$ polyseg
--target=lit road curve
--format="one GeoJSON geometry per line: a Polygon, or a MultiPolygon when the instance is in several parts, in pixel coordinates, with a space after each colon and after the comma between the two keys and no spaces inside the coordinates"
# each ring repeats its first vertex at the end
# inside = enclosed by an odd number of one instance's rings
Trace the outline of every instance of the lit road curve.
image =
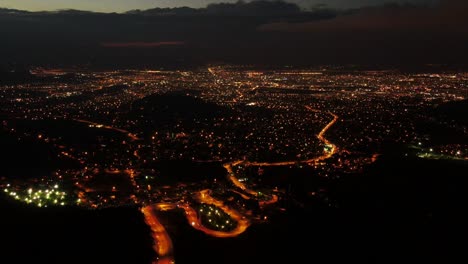
{"type": "MultiPolygon", "coordinates": [[[[238,162],[224,164],[223,166],[227,171],[229,180],[237,187],[246,193],[256,197],[258,196],[258,192],[255,191],[250,189],[237,179],[234,172],[233,173],[232,166],[238,165],[242,163],[241,161],[236,161],[238,162]]],[[[265,200],[259,201],[260,206],[269,205],[277,202],[278,200],[278,196],[273,194],[270,200],[265,200]]],[[[240,194],[242,198],[248,200],[251,198],[241,193],[235,192],[239,194],[240,194]]]]}
{"type": "MultiPolygon", "coordinates": [[[[269,163],[270,162],[254,162],[244,161],[243,164],[247,166],[289,166],[294,165],[298,163],[305,163],[310,164],[319,162],[327,159],[333,156],[337,152],[337,148],[335,144],[331,143],[329,140],[324,137],[325,133],[338,121],[339,117],[335,114],[331,112],[326,113],[333,117],[333,119],[318,133],[317,137],[324,145],[329,146],[329,150],[326,150],[323,155],[306,160],[300,161],[285,161],[269,163]]],[[[304,106],[309,110],[315,112],[321,112],[308,106],[304,106]]]]}
{"type": "Polygon", "coordinates": [[[186,214],[187,219],[192,226],[196,229],[203,232],[208,235],[215,237],[224,238],[235,237],[245,232],[250,225],[250,221],[243,216],[235,210],[227,206],[222,202],[213,198],[210,194],[211,191],[207,189],[199,192],[194,197],[199,201],[203,203],[214,205],[221,209],[233,219],[237,222],[236,228],[230,231],[223,231],[213,230],[206,227],[202,224],[200,219],[196,211],[187,204],[179,204],[178,207],[184,209],[186,214]]]}
{"type": "Polygon", "coordinates": [[[177,208],[182,208],[185,212],[186,218],[193,228],[203,232],[208,235],[223,238],[234,237],[244,232],[249,227],[250,222],[238,212],[229,208],[219,201],[209,196],[210,190],[204,190],[197,193],[196,198],[205,203],[216,205],[238,223],[236,228],[231,231],[218,231],[207,228],[202,224],[196,210],[191,207],[187,204],[159,203],[152,205],[143,207],[141,210],[145,218],[145,223],[150,227],[154,243],[153,248],[158,257],[152,264],[173,264],[175,263],[173,255],[173,246],[171,238],[162,224],[158,219],[155,213],[156,210],[163,211],[173,210],[177,208]]]}
{"type": "MultiPolygon", "coordinates": [[[[337,151],[337,146],[324,137],[325,133],[338,121],[339,117],[335,114],[331,112],[326,112],[334,118],[318,133],[317,138],[328,148],[321,156],[315,157],[311,159],[300,161],[284,161],[271,163],[267,162],[253,162],[242,160],[224,164],[223,166],[228,173],[228,178],[233,184],[244,192],[251,195],[257,197],[257,192],[248,188],[241,182],[237,178],[232,168],[233,167],[242,164],[246,166],[290,166],[294,165],[298,163],[304,163],[311,164],[319,162],[327,159],[333,156],[337,151]]],[[[260,205],[268,205],[274,203],[278,201],[278,197],[274,194],[269,201],[260,201],[260,205]]],[[[305,106],[309,111],[316,112],[322,112],[307,106],[305,106]]]]}
{"type": "Polygon", "coordinates": [[[159,221],[154,211],[155,209],[159,209],[158,205],[153,206],[147,206],[142,208],[141,211],[144,215],[146,224],[150,227],[152,232],[152,236],[154,241],[153,250],[157,253],[158,257],[152,264],[171,264],[175,263],[173,256],[173,246],[172,241],[169,235],[164,227],[159,221]]]}
{"type": "Polygon", "coordinates": [[[255,196],[257,196],[257,192],[254,191],[249,189],[241,182],[235,177],[235,173],[233,171],[232,167],[237,165],[241,163],[242,162],[237,161],[237,162],[231,164],[231,163],[224,164],[223,167],[227,170],[229,179],[234,185],[248,194],[255,196]]]}

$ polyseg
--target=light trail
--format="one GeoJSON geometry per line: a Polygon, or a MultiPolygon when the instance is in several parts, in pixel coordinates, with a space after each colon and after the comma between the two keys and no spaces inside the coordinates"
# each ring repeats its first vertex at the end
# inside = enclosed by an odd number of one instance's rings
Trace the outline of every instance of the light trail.
{"type": "Polygon", "coordinates": [[[259,201],[260,206],[264,206],[273,204],[277,202],[278,202],[279,199],[277,195],[273,194],[270,200],[263,201],[259,201]]]}
{"type": "MultiPolygon", "coordinates": [[[[329,146],[330,149],[326,151],[323,155],[306,160],[298,161],[291,161],[269,162],[248,162],[250,161],[241,162],[246,166],[291,166],[299,163],[303,163],[310,164],[319,162],[327,159],[333,156],[337,151],[337,146],[324,137],[325,133],[338,121],[339,117],[335,114],[331,112],[327,112],[327,114],[331,115],[333,118],[319,133],[316,137],[326,146],[329,146]]],[[[321,112],[319,110],[314,109],[306,105],[305,108],[311,111],[316,112],[321,112]]]]}
{"type": "MultiPolygon", "coordinates": [[[[291,161],[269,162],[252,162],[245,160],[240,160],[229,163],[225,163],[223,166],[228,173],[228,178],[233,184],[244,192],[253,196],[257,198],[258,194],[256,191],[250,189],[238,180],[232,168],[241,164],[245,166],[291,166],[295,165],[299,163],[314,164],[327,159],[333,156],[337,151],[337,146],[329,141],[324,135],[338,120],[340,118],[335,114],[331,112],[326,113],[334,118],[319,132],[316,137],[326,146],[325,152],[323,155],[306,160],[298,161],[291,161]]],[[[278,196],[274,195],[269,201],[258,201],[261,206],[272,204],[278,202],[278,196]]],[[[305,106],[306,109],[313,112],[321,112],[320,110],[314,109],[308,106],[305,106]]]]}
{"type": "MultiPolygon", "coordinates": [[[[136,182],[135,177],[140,175],[140,172],[136,172],[136,171],[132,169],[128,169],[124,172],[128,174],[130,180],[133,187],[136,192],[138,192],[139,188],[137,183],[136,182]]],[[[139,202],[137,197],[135,196],[137,195],[133,195],[130,197],[134,202],[136,204],[139,202]]]]}
{"type": "Polygon", "coordinates": [[[159,257],[153,261],[153,264],[174,264],[175,262],[173,256],[173,246],[172,241],[169,235],[164,227],[159,221],[154,211],[154,206],[147,206],[140,209],[145,218],[145,222],[150,228],[152,232],[152,236],[154,241],[153,249],[159,257]]]}
{"type": "Polygon", "coordinates": [[[123,129],[117,128],[110,126],[101,124],[86,120],[80,119],[73,119],[74,121],[87,124],[89,125],[93,125],[98,128],[103,128],[115,131],[126,134],[132,141],[141,140],[135,135],[128,131],[123,129]]]}
{"type": "Polygon", "coordinates": [[[233,192],[241,196],[242,198],[246,200],[248,200],[252,199],[248,196],[236,190],[230,190],[233,192]]]}
{"type": "Polygon", "coordinates": [[[243,215],[227,206],[222,202],[210,196],[211,191],[207,189],[199,192],[195,195],[196,199],[203,203],[215,205],[227,214],[229,214],[232,219],[238,223],[235,229],[230,231],[221,231],[209,229],[203,225],[197,211],[187,204],[159,203],[141,208],[141,211],[145,218],[145,222],[150,228],[154,242],[153,249],[157,255],[159,257],[153,261],[153,264],[174,264],[172,240],[164,227],[160,222],[155,214],[155,210],[165,211],[180,208],[184,210],[186,218],[193,228],[203,232],[208,235],[221,238],[235,237],[243,233],[250,225],[250,221],[246,219],[243,215]]]}
{"type": "Polygon", "coordinates": [[[223,165],[223,166],[227,171],[229,180],[237,187],[248,194],[255,196],[259,195],[258,194],[258,193],[254,191],[249,189],[235,177],[235,173],[233,172],[232,167],[233,166],[231,163],[228,163],[223,165]]]}

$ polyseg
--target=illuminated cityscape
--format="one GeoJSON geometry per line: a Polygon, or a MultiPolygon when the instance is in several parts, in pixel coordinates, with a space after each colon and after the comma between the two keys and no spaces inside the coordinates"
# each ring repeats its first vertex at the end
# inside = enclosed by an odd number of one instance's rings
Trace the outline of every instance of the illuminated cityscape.
{"type": "Polygon", "coordinates": [[[0,0],[0,150],[1,154],[0,189],[2,249],[0,263],[111,263],[134,264],[346,263],[465,263],[466,218],[468,147],[468,31],[467,2],[460,0],[356,1],[274,0],[93,1],[71,0],[16,1],[0,0]]]}
{"type": "MultiPolygon", "coordinates": [[[[2,134],[19,144],[35,144],[55,155],[53,162],[62,165],[39,175],[2,178],[1,186],[7,196],[19,202],[40,207],[57,206],[75,206],[91,209],[126,206],[139,206],[153,234],[157,263],[173,263],[174,259],[171,239],[158,219],[158,212],[174,210],[184,212],[188,223],[194,228],[210,236],[222,238],[236,237],[257,224],[268,222],[269,213],[285,211],[284,203],[290,200],[289,186],[283,181],[264,183],[263,170],[276,167],[302,168],[327,181],[334,181],[347,174],[359,173],[378,160],[386,150],[388,142],[406,147],[409,154],[425,159],[446,159],[467,161],[467,141],[440,143],[422,127],[418,127],[419,120],[433,126],[445,125],[466,138],[466,125],[446,122],[433,118],[436,106],[454,102],[465,102],[468,89],[468,73],[407,74],[396,71],[345,71],[333,68],[264,70],[245,66],[220,65],[188,71],[134,70],[103,72],[34,69],[30,72],[38,81],[25,84],[3,86],[1,90],[2,110],[2,134]],[[163,162],[205,164],[224,168],[226,175],[206,175],[196,180],[187,174],[172,180],[158,169],[163,162]]],[[[310,186],[307,194],[332,207],[340,206],[325,189],[310,186]]]]}

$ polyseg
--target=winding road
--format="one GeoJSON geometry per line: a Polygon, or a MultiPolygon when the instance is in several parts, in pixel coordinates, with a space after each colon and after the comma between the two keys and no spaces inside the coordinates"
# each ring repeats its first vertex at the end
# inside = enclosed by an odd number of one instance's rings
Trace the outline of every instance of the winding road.
{"type": "Polygon", "coordinates": [[[158,209],[156,205],[142,207],[141,211],[144,215],[146,224],[150,227],[152,232],[152,236],[154,241],[153,250],[157,253],[158,257],[152,264],[171,264],[175,263],[173,256],[173,246],[172,241],[169,235],[162,224],[159,221],[154,211],[156,209],[158,209]]]}
{"type": "MultiPolygon", "coordinates": [[[[248,188],[241,182],[237,178],[232,168],[239,165],[250,166],[291,166],[300,163],[310,164],[314,164],[327,159],[331,158],[337,151],[337,146],[329,141],[325,136],[325,133],[338,121],[339,117],[335,114],[331,112],[326,113],[334,118],[319,132],[316,137],[327,147],[322,155],[310,159],[299,161],[294,160],[290,161],[270,162],[252,162],[245,160],[240,160],[224,164],[223,166],[226,170],[228,174],[228,179],[237,187],[247,194],[257,197],[257,192],[248,188]]],[[[274,203],[278,200],[278,196],[274,195],[270,201],[260,201],[260,205],[266,205],[274,203]]],[[[320,110],[314,109],[309,106],[305,106],[305,108],[312,112],[321,112],[320,110]]]]}
{"type": "MultiPolygon", "coordinates": [[[[194,194],[194,197],[198,202],[213,205],[217,207],[237,222],[237,226],[233,230],[227,231],[213,230],[208,228],[203,225],[197,211],[186,203],[160,203],[144,207],[141,210],[145,217],[146,224],[151,228],[154,241],[154,249],[159,257],[153,264],[169,264],[174,263],[172,242],[164,227],[157,218],[155,210],[165,211],[180,208],[185,211],[185,215],[190,225],[194,228],[210,236],[222,238],[235,237],[245,232],[250,225],[250,220],[237,211],[224,204],[222,201],[216,199],[211,196],[211,190],[205,189],[194,194]]],[[[335,114],[331,112],[325,112],[334,118],[315,136],[326,146],[322,155],[310,159],[299,161],[285,161],[269,163],[270,162],[252,162],[245,160],[240,160],[223,164],[223,166],[226,170],[228,179],[240,190],[239,194],[245,199],[258,198],[258,192],[250,189],[244,184],[238,180],[234,172],[233,167],[241,165],[248,166],[291,166],[299,163],[310,164],[315,164],[319,162],[331,158],[337,151],[337,146],[329,141],[325,136],[326,132],[338,121],[339,117],[335,114]]],[[[260,207],[278,202],[278,195],[272,195],[270,200],[264,201],[259,201],[260,207]]],[[[307,106],[306,109],[313,112],[322,112],[307,106]]]]}

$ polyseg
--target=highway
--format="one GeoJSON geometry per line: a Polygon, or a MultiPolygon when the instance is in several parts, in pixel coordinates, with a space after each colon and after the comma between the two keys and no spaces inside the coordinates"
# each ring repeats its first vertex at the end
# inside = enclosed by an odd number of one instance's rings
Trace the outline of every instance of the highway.
{"type": "Polygon", "coordinates": [[[157,253],[158,257],[152,264],[171,264],[175,263],[173,256],[173,246],[172,241],[169,235],[162,224],[159,221],[154,211],[156,209],[158,209],[157,204],[152,206],[147,206],[142,208],[141,211],[144,215],[146,224],[150,227],[152,232],[152,236],[154,241],[153,250],[157,253]]]}

